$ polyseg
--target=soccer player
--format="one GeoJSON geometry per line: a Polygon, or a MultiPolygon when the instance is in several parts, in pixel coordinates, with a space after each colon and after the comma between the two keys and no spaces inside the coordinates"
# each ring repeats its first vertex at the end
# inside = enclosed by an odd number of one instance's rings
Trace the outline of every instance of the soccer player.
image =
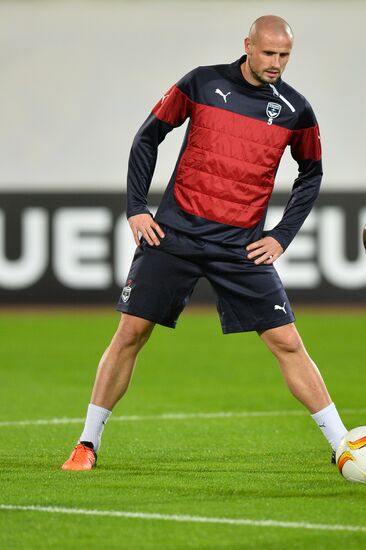
{"type": "Polygon", "coordinates": [[[199,277],[206,276],[216,292],[218,311],[224,333],[255,331],[274,354],[290,391],[309,411],[333,449],[332,462],[337,447],[346,430],[332,401],[319,371],[307,352],[297,331],[288,298],[273,264],[287,248],[308,215],[318,194],[322,173],[320,136],[316,118],[307,100],[280,78],[290,57],[294,33],[284,20],[275,16],[262,16],[254,22],[244,43],[246,54],[230,64],[197,67],[169,89],[157,103],[137,133],[131,149],[128,172],[127,215],[137,247],[128,278],[117,307],[123,314],[118,328],[100,361],[83,431],[70,457],[61,467],[65,470],[87,470],[95,466],[103,429],[115,405],[126,392],[139,351],[149,338],[156,323],[174,328],[199,277]],[[189,123],[176,166],[154,219],[147,208],[147,197],[156,162],[158,146],[169,132],[189,118],[189,123]],[[288,144],[300,170],[281,220],[271,231],[263,231],[267,208],[280,160],[288,144]]]}

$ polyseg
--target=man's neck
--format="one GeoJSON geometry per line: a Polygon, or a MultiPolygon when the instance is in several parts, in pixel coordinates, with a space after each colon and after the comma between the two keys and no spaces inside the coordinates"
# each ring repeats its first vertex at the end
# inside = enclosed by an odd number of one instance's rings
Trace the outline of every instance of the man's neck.
{"type": "Polygon", "coordinates": [[[254,86],[258,87],[265,86],[256,79],[254,78],[250,70],[248,63],[245,60],[240,66],[241,72],[243,77],[245,81],[254,86]]]}

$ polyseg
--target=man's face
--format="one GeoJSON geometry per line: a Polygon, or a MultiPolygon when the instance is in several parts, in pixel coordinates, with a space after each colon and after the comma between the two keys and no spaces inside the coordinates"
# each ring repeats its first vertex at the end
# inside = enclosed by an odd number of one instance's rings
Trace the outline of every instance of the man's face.
{"type": "Polygon", "coordinates": [[[260,84],[265,84],[269,83],[274,84],[282,74],[288,62],[292,47],[292,41],[290,37],[286,35],[268,34],[258,34],[254,41],[249,38],[245,38],[245,50],[247,54],[247,60],[248,68],[253,79],[260,84]]]}

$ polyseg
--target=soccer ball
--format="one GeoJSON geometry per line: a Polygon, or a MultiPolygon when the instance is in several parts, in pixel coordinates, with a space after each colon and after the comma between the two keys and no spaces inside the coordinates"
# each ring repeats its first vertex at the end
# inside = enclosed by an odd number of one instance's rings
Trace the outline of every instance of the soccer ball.
{"type": "Polygon", "coordinates": [[[361,483],[366,483],[366,426],[351,429],[342,439],[336,451],[336,462],[339,470],[343,477],[349,481],[361,483]]]}

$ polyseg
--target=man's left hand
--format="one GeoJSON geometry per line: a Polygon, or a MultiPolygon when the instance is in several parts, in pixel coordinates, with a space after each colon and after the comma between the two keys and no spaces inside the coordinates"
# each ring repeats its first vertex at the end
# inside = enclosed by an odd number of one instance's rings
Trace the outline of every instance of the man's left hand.
{"type": "Polygon", "coordinates": [[[283,249],[279,242],[272,237],[267,236],[247,246],[246,250],[251,252],[247,256],[248,259],[255,259],[254,263],[258,265],[263,263],[268,265],[271,264],[281,256],[283,252],[283,249]]]}

